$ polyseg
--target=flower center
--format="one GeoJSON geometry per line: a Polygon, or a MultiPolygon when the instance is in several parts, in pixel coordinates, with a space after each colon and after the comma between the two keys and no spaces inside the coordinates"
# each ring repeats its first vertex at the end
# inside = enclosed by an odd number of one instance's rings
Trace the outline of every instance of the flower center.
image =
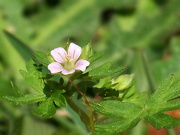
{"type": "Polygon", "coordinates": [[[66,69],[68,71],[72,71],[70,70],[74,69],[75,65],[75,61],[68,55],[66,55],[65,58],[64,64],[63,62],[62,64],[65,70],[66,69]]]}

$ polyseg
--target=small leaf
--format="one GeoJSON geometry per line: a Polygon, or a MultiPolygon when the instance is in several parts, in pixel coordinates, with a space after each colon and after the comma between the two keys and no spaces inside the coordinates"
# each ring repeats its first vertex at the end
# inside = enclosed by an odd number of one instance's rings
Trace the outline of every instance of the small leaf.
{"type": "Polygon", "coordinates": [[[80,57],[78,58],[80,59],[84,59],[89,61],[89,60],[91,57],[93,53],[90,42],[89,44],[82,48],[82,52],[80,57]]]}
{"type": "Polygon", "coordinates": [[[38,95],[32,94],[28,94],[26,95],[21,97],[7,96],[2,96],[3,99],[9,102],[12,102],[16,104],[30,104],[42,101],[46,99],[46,95],[42,94],[36,94],[38,95]]]}
{"type": "Polygon", "coordinates": [[[100,66],[101,65],[102,65],[100,61],[101,61],[102,57],[104,54],[103,53],[99,53],[97,54],[93,54],[92,57],[91,56],[89,63],[90,61],[90,66],[85,70],[86,71],[82,73],[84,74],[100,66]]]}
{"type": "Polygon", "coordinates": [[[98,79],[103,78],[109,76],[113,77],[115,74],[122,72],[122,71],[124,68],[123,67],[119,67],[112,69],[110,69],[111,65],[110,63],[106,63],[90,71],[89,74],[92,78],[94,78],[98,79]]]}
{"type": "Polygon", "coordinates": [[[46,54],[42,52],[38,51],[36,51],[34,52],[35,58],[37,61],[45,66],[48,66],[50,63],[48,58],[46,54]]]}
{"type": "Polygon", "coordinates": [[[42,78],[42,74],[41,71],[39,71],[40,68],[36,66],[34,61],[33,60],[29,60],[26,64],[27,72],[22,70],[20,70],[20,73],[23,77],[29,84],[32,87],[36,90],[41,93],[43,93],[43,88],[44,90],[45,85],[42,78]]]}
{"type": "Polygon", "coordinates": [[[56,91],[52,93],[51,97],[52,99],[58,107],[65,107],[66,106],[66,102],[64,101],[66,101],[64,96],[61,94],[65,92],[66,91],[57,90],[56,91]]]}
{"type": "Polygon", "coordinates": [[[51,117],[56,113],[56,109],[51,98],[49,98],[47,99],[41,103],[38,107],[39,108],[34,109],[33,113],[36,115],[43,117],[46,117],[50,118],[51,117]]]}

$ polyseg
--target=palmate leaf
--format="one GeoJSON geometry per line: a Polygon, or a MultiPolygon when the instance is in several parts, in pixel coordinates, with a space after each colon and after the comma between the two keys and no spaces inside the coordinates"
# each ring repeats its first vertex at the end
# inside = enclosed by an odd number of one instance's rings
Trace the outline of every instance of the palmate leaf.
{"type": "Polygon", "coordinates": [[[146,103],[146,106],[147,110],[153,113],[158,112],[168,111],[175,110],[180,108],[180,97],[179,99],[180,93],[180,80],[176,80],[175,81],[174,76],[171,76],[165,80],[159,87],[157,91],[152,95],[146,103]]]}
{"type": "Polygon", "coordinates": [[[149,98],[145,104],[144,118],[149,122],[156,128],[158,129],[161,128],[171,128],[180,125],[180,119],[172,117],[166,114],[164,114],[164,112],[179,109],[180,107],[180,97],[179,99],[180,93],[180,80],[176,80],[175,81],[174,76],[171,76],[165,80],[160,86],[156,92],[149,98]]]}
{"type": "Polygon", "coordinates": [[[128,129],[133,127],[140,121],[141,117],[141,113],[140,113],[142,108],[138,105],[132,103],[128,103],[119,101],[111,100],[106,100],[108,101],[103,101],[99,103],[91,104],[92,108],[99,113],[105,115],[103,116],[109,117],[110,121],[105,123],[99,123],[95,125],[95,130],[94,135],[106,134],[109,135],[117,135],[121,132],[128,129]]]}

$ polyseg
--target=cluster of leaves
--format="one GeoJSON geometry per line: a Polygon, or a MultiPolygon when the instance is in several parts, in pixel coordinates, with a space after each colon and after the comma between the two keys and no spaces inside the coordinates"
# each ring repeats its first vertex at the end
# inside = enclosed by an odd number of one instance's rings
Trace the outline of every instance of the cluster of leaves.
{"type": "MultiPolygon", "coordinates": [[[[28,53],[29,58],[33,57],[33,61],[32,59],[27,61],[26,66],[26,70],[28,71],[20,70],[20,73],[28,84],[35,90],[39,93],[35,94],[27,94],[25,95],[21,94],[17,87],[13,84],[13,87],[17,97],[5,95],[2,95],[2,98],[10,102],[14,102],[17,104],[30,104],[38,102],[43,102],[32,112],[38,115],[46,117],[50,117],[54,115],[56,111],[55,106],[55,105],[59,107],[64,107],[65,105],[65,98],[71,97],[74,91],[74,88],[71,88],[70,84],[67,81],[67,77],[60,74],[55,76],[57,77],[56,81],[50,79],[54,76],[49,74],[50,73],[47,68],[48,64],[50,64],[52,60],[52,57],[45,53],[41,52],[32,52],[28,47],[27,49],[23,51],[22,56],[26,53],[28,53]],[[58,81],[59,78],[59,83],[58,81]]],[[[82,54],[79,58],[90,60],[91,64],[88,68],[83,74],[79,72],[77,72],[71,76],[70,75],[70,79],[74,81],[74,79],[81,79],[78,83],[77,85],[84,83],[83,80],[87,80],[93,84],[95,84],[93,82],[97,81],[102,78],[109,77],[109,80],[112,79],[115,74],[120,73],[123,69],[121,66],[119,69],[119,67],[111,69],[111,64],[109,63],[101,63],[101,64],[97,66],[97,62],[101,57],[98,55],[92,56],[93,53],[90,44],[89,44],[82,49],[82,54]]],[[[26,47],[25,45],[12,35],[11,34],[6,32],[6,34],[10,41],[18,47],[26,47]]],[[[86,83],[85,86],[87,88],[86,83]]],[[[92,84],[91,87],[93,86],[92,84]]]]}
{"type": "Polygon", "coordinates": [[[173,117],[165,113],[168,111],[175,110],[180,108],[179,95],[180,91],[180,80],[175,80],[173,76],[171,76],[163,82],[155,93],[148,99],[146,99],[146,101],[143,106],[140,106],[140,105],[133,102],[127,102],[115,100],[109,100],[103,101],[96,103],[92,103],[91,105],[98,113],[103,114],[105,118],[102,120],[97,122],[95,126],[96,130],[94,134],[95,135],[107,134],[108,135],[117,135],[121,132],[133,127],[142,119],[144,119],[157,129],[166,128],[172,128],[180,125],[180,119],[178,118],[173,117]]]}

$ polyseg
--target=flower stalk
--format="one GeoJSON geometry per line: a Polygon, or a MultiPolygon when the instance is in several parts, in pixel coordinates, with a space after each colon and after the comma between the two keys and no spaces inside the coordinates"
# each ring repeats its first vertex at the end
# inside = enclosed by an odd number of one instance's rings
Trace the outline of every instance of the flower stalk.
{"type": "Polygon", "coordinates": [[[93,113],[92,108],[91,108],[89,103],[85,95],[73,81],[69,78],[68,79],[69,81],[74,87],[82,96],[85,102],[87,108],[89,112],[90,128],[90,131],[93,132],[94,132],[95,128],[94,130],[94,126],[93,113]]]}

